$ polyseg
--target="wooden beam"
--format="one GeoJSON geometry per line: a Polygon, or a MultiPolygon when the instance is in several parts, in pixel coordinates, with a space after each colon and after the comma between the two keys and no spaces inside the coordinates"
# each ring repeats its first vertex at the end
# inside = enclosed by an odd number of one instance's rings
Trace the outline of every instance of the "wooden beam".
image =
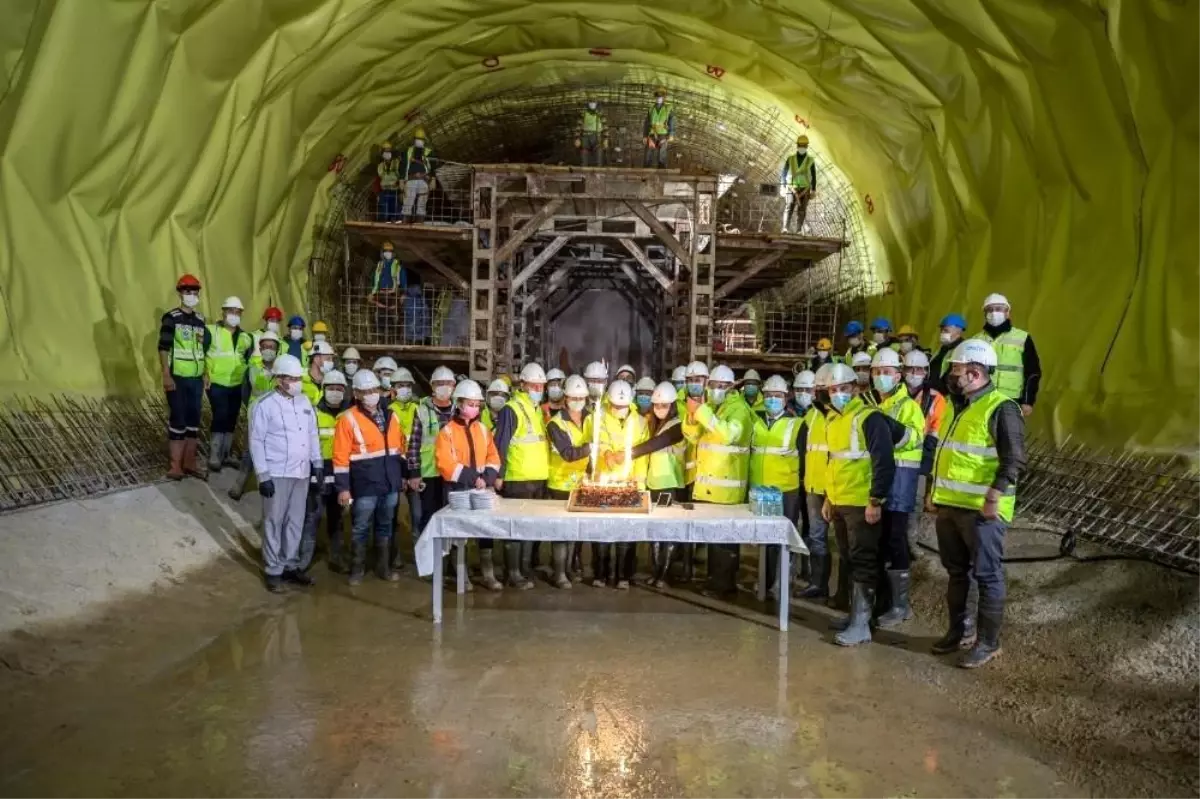
{"type": "Polygon", "coordinates": [[[547,203],[523,226],[513,233],[512,237],[500,247],[493,256],[493,263],[499,264],[510,260],[516,251],[532,234],[536,232],[542,223],[549,219],[563,202],[562,198],[554,198],[547,203]]]}
{"type": "Polygon", "coordinates": [[[641,202],[626,201],[626,205],[641,219],[687,268],[692,269],[692,256],[658,218],[641,202]]]}
{"type": "Polygon", "coordinates": [[[461,290],[466,292],[469,288],[469,282],[439,259],[434,251],[424,243],[408,240],[401,245],[413,252],[423,261],[461,290]]]}
{"type": "Polygon", "coordinates": [[[720,300],[727,296],[746,281],[779,261],[785,253],[781,251],[766,250],[758,253],[751,257],[739,275],[720,286],[714,293],[713,300],[720,300]]]}
{"type": "Polygon", "coordinates": [[[552,241],[519,273],[513,279],[511,283],[511,289],[516,290],[541,269],[569,240],[569,236],[559,235],[552,241]]]}
{"type": "Polygon", "coordinates": [[[640,245],[630,239],[622,239],[621,243],[634,258],[669,294],[674,292],[674,284],[657,266],[652,263],[640,245]]]}

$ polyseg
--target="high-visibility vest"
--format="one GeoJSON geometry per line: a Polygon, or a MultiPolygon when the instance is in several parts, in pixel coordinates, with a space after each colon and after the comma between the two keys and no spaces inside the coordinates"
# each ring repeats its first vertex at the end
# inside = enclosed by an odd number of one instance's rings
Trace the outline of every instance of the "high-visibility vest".
{"type": "Polygon", "coordinates": [[[695,499],[718,504],[740,504],[745,501],[750,457],[750,444],[753,428],[752,414],[739,394],[731,391],[716,412],[707,402],[696,410],[696,421],[704,429],[696,441],[696,473],[693,495],[695,499]]]}
{"type": "MultiPolygon", "coordinates": [[[[651,453],[647,469],[646,484],[650,490],[664,490],[683,487],[686,485],[685,462],[687,451],[687,439],[681,439],[678,443],[651,453]]],[[[656,433],[660,435],[681,424],[679,417],[666,420],[656,433]]]]}
{"type": "Polygon", "coordinates": [[[338,490],[350,490],[354,496],[382,496],[400,489],[406,445],[404,434],[392,413],[384,409],[384,430],[380,430],[371,417],[363,412],[357,405],[337,415],[333,444],[333,470],[338,490]]]}
{"type": "MultiPolygon", "coordinates": [[[[405,179],[407,180],[412,171],[413,163],[413,156],[417,148],[410,146],[406,152],[405,162],[406,166],[405,175],[405,179]]],[[[424,172],[427,174],[430,170],[428,162],[432,157],[433,149],[430,147],[423,147],[423,152],[418,162],[424,166],[424,172]]]]}
{"type": "Polygon", "coordinates": [[[207,326],[211,337],[211,345],[206,357],[210,361],[209,374],[211,383],[225,387],[237,387],[242,385],[248,368],[246,355],[253,345],[253,339],[249,334],[239,328],[231,332],[223,325],[212,324],[207,326]]]}
{"type": "Polygon", "coordinates": [[[831,409],[826,417],[826,439],[829,450],[826,491],[828,499],[832,505],[866,507],[869,501],[872,478],[872,466],[866,440],[865,421],[876,409],[865,404],[860,397],[853,397],[841,413],[831,409]]]}
{"type": "Polygon", "coordinates": [[[866,344],[864,350],[857,350],[854,348],[849,348],[843,357],[843,363],[848,366],[851,366],[853,355],[858,351],[864,351],[873,356],[877,351],[877,346],[872,342],[866,344]]]}
{"type": "Polygon", "coordinates": [[[997,358],[997,364],[994,381],[997,390],[1008,398],[1019,399],[1024,389],[1024,374],[1023,357],[1025,345],[1029,335],[1026,331],[1014,327],[995,339],[984,330],[973,337],[989,342],[995,350],[997,358]]]}
{"type": "Polygon", "coordinates": [[[416,418],[416,415],[420,402],[414,398],[407,402],[401,402],[397,400],[392,401],[389,406],[399,421],[402,430],[407,440],[411,437],[416,418]]]}
{"type": "Polygon", "coordinates": [[[803,418],[808,427],[806,438],[805,475],[804,479],[805,489],[808,493],[823,495],[826,491],[828,464],[828,446],[826,442],[826,420],[824,415],[814,407],[810,408],[803,418]]]}
{"type": "Polygon", "coordinates": [[[263,364],[259,355],[251,358],[249,371],[250,377],[250,390],[252,399],[256,399],[271,391],[274,386],[274,379],[271,373],[271,369],[263,364]]]}
{"type": "Polygon", "coordinates": [[[652,136],[663,136],[668,135],[669,131],[668,123],[672,113],[672,105],[665,103],[660,107],[656,105],[651,107],[649,114],[649,134],[652,136]]]}
{"type": "Polygon", "coordinates": [[[307,369],[303,374],[301,380],[301,388],[302,392],[314,406],[320,401],[322,394],[322,389],[321,382],[312,378],[310,373],[307,369]]]}
{"type": "Polygon", "coordinates": [[[325,482],[333,483],[332,463],[333,451],[333,442],[336,425],[337,413],[331,413],[322,406],[315,407],[321,456],[325,464],[325,482]]]}
{"type": "Polygon", "coordinates": [[[391,190],[397,188],[399,183],[399,175],[400,165],[397,159],[393,157],[391,160],[384,161],[380,161],[377,167],[377,172],[380,179],[381,188],[391,190]]]}
{"type": "MultiPolygon", "coordinates": [[[[200,377],[205,371],[205,357],[202,328],[198,326],[175,324],[170,361],[172,375],[180,377],[200,377]]],[[[197,312],[193,315],[203,326],[203,316],[197,312]]]]}
{"type": "MultiPolygon", "coordinates": [[[[394,258],[390,263],[390,270],[392,286],[390,290],[395,291],[400,291],[399,280],[401,266],[398,260],[394,258]]],[[[379,260],[376,265],[373,276],[372,288],[370,293],[375,294],[379,292],[380,282],[384,267],[388,265],[383,260],[379,260]]]]}
{"type": "MultiPolygon", "coordinates": [[[[962,411],[953,413],[947,430],[936,452],[933,470],[934,482],[932,497],[934,504],[971,509],[982,509],[987,493],[993,482],[999,466],[999,456],[990,431],[990,418],[1002,404],[1013,401],[995,388],[978,396],[962,411]]],[[[1006,522],[1012,522],[1015,510],[1016,486],[1011,484],[998,503],[999,516],[1006,522]]]]}
{"type": "Polygon", "coordinates": [[[901,424],[907,429],[902,440],[894,446],[895,465],[897,469],[919,469],[922,457],[925,428],[925,419],[920,407],[910,396],[906,385],[902,383],[897,389],[880,403],[879,408],[890,417],[901,424]]]}
{"type": "Polygon", "coordinates": [[[516,417],[516,427],[505,454],[505,481],[538,481],[547,479],[549,471],[549,458],[544,421],[539,408],[532,402],[524,391],[516,391],[506,404],[505,408],[511,408],[516,417]]]}
{"type": "Polygon", "coordinates": [[[435,458],[437,436],[442,426],[436,409],[431,399],[427,397],[420,402],[416,410],[416,423],[421,426],[421,441],[420,452],[421,474],[423,478],[437,477],[438,473],[435,458]]]}
{"type": "MultiPolygon", "coordinates": [[[[649,431],[645,419],[631,409],[624,420],[620,419],[613,415],[610,408],[605,408],[598,414],[594,413],[589,416],[584,426],[585,440],[594,440],[595,432],[594,426],[599,418],[599,453],[613,451],[623,455],[627,448],[633,448],[649,439],[649,431]]],[[[649,458],[641,457],[632,460],[628,474],[625,473],[624,460],[614,469],[607,469],[602,460],[597,460],[597,479],[607,476],[610,480],[619,478],[635,481],[639,487],[645,487],[649,458]]]]}
{"type": "Polygon", "coordinates": [[[811,168],[814,162],[813,156],[810,152],[806,152],[802,160],[798,158],[796,153],[792,153],[788,159],[789,171],[789,175],[792,187],[802,189],[809,188],[811,168]]]}
{"type": "MultiPolygon", "coordinates": [[[[551,440],[549,446],[549,473],[546,487],[559,491],[572,491],[586,476],[590,462],[590,458],[584,458],[574,461],[565,461],[551,440]]],[[[550,419],[549,426],[554,426],[566,433],[572,446],[580,448],[587,440],[585,432],[586,418],[583,425],[577,426],[568,418],[562,415],[555,415],[550,419]]]]}
{"type": "Polygon", "coordinates": [[[798,438],[803,422],[798,417],[783,415],[770,422],[756,416],[752,434],[749,479],[749,485],[777,488],[781,491],[794,491],[800,487],[798,438]]]}
{"type": "Polygon", "coordinates": [[[484,405],[479,418],[481,423],[488,431],[494,431],[494,420],[490,408],[484,405]]]}
{"type": "Polygon", "coordinates": [[[597,111],[585,110],[582,114],[580,131],[586,134],[597,134],[602,131],[604,124],[603,116],[597,111]]]}

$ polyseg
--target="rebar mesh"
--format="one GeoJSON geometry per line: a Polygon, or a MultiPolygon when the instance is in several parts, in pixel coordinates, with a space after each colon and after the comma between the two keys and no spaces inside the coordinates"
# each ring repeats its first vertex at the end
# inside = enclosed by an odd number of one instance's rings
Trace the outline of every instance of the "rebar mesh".
{"type": "Polygon", "coordinates": [[[757,298],[745,303],[725,301],[716,303],[714,311],[714,352],[768,354],[774,356],[788,356],[800,359],[811,357],[815,352],[817,342],[822,338],[833,338],[838,313],[836,306],[817,303],[783,304],[767,298],[757,298]]]}
{"type": "Polygon", "coordinates": [[[353,265],[347,282],[340,291],[340,300],[332,317],[338,340],[354,346],[419,346],[467,349],[468,344],[469,311],[466,292],[454,287],[418,284],[394,293],[371,293],[374,264],[359,258],[353,265]]]}

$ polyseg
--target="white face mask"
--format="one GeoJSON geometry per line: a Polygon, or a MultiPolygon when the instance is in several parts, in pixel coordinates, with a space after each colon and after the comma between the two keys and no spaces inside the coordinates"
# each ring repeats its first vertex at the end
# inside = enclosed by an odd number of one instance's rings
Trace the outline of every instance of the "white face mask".
{"type": "Polygon", "coordinates": [[[335,407],[340,406],[344,399],[344,391],[330,389],[325,392],[326,403],[331,406],[335,407]]]}
{"type": "Polygon", "coordinates": [[[628,416],[629,412],[629,407],[627,406],[625,407],[612,407],[611,410],[613,415],[618,419],[624,419],[628,416]]]}
{"type": "Polygon", "coordinates": [[[358,362],[354,361],[344,361],[344,370],[348,377],[351,377],[358,372],[359,366],[358,362]]]}
{"type": "Polygon", "coordinates": [[[994,327],[1002,325],[1006,321],[1007,317],[1006,313],[1001,311],[994,311],[986,313],[986,320],[989,325],[994,327]]]}
{"type": "Polygon", "coordinates": [[[289,334],[290,339],[294,341],[302,340],[303,335],[303,329],[290,329],[289,334]]]}
{"type": "Polygon", "coordinates": [[[278,333],[279,331],[279,323],[274,321],[268,321],[266,324],[266,330],[271,332],[278,333]]]}
{"type": "Polygon", "coordinates": [[[655,417],[660,420],[666,419],[670,411],[670,406],[654,406],[652,409],[655,417]]]}
{"type": "Polygon", "coordinates": [[[859,347],[862,343],[862,337],[857,335],[848,338],[848,344],[852,347],[859,347]]]}
{"type": "Polygon", "coordinates": [[[363,406],[369,409],[373,409],[376,408],[380,400],[380,395],[377,391],[372,393],[364,394],[361,398],[361,402],[363,406]]]}
{"type": "Polygon", "coordinates": [[[322,373],[327,373],[332,371],[334,365],[330,360],[326,359],[321,362],[319,368],[322,373]]]}
{"type": "Polygon", "coordinates": [[[292,382],[285,384],[285,391],[289,396],[296,397],[302,394],[302,385],[300,381],[292,381],[292,382]]]}
{"type": "Polygon", "coordinates": [[[806,155],[807,151],[807,147],[797,147],[797,154],[802,157],[806,155]]]}
{"type": "Polygon", "coordinates": [[[317,342],[322,342],[326,341],[326,334],[314,334],[313,339],[314,343],[317,342]]]}
{"type": "Polygon", "coordinates": [[[908,373],[905,377],[906,382],[910,389],[914,391],[914,392],[920,389],[925,383],[925,376],[916,374],[908,373]]]}
{"type": "Polygon", "coordinates": [[[397,387],[395,393],[396,399],[402,402],[406,402],[412,399],[412,388],[406,385],[397,387]]]}
{"type": "Polygon", "coordinates": [[[656,105],[661,107],[665,102],[665,98],[661,97],[656,97],[655,101],[656,105]]]}
{"type": "Polygon", "coordinates": [[[240,323],[241,318],[239,314],[226,314],[225,317],[226,324],[231,327],[237,327],[240,323]]]}
{"type": "Polygon", "coordinates": [[[948,331],[942,331],[939,336],[940,342],[944,345],[950,344],[957,340],[958,336],[948,331]]]}
{"type": "Polygon", "coordinates": [[[566,404],[570,411],[576,413],[581,413],[586,405],[586,400],[578,399],[574,400],[568,400],[566,404]]]}
{"type": "Polygon", "coordinates": [[[434,388],[434,395],[436,399],[443,401],[448,400],[452,392],[452,387],[444,385],[439,385],[434,388]]]}
{"type": "Polygon", "coordinates": [[[390,375],[379,375],[381,386],[384,390],[390,389],[391,385],[391,379],[390,375]]]}
{"type": "Polygon", "coordinates": [[[383,251],[382,256],[383,260],[387,261],[391,261],[395,254],[391,251],[383,251]]]}
{"type": "Polygon", "coordinates": [[[592,111],[595,111],[598,105],[594,102],[590,102],[588,103],[587,104],[587,108],[592,111]]]}
{"type": "Polygon", "coordinates": [[[392,157],[392,152],[390,151],[383,151],[382,156],[385,161],[391,159],[392,157]]]}
{"type": "Polygon", "coordinates": [[[182,302],[185,307],[192,308],[196,307],[199,303],[199,294],[190,293],[181,295],[182,297],[182,302]]]}
{"type": "Polygon", "coordinates": [[[588,383],[587,387],[589,395],[592,399],[598,398],[603,394],[604,388],[604,383],[588,383]]]}
{"type": "Polygon", "coordinates": [[[564,395],[563,387],[558,386],[549,386],[547,389],[547,394],[550,400],[556,402],[561,400],[564,395]]]}
{"type": "Polygon", "coordinates": [[[912,342],[907,340],[900,343],[900,348],[902,352],[907,353],[912,351],[914,346],[912,342]]]}
{"type": "Polygon", "coordinates": [[[877,332],[873,334],[873,342],[877,344],[883,344],[886,340],[886,334],[877,332]]]}
{"type": "Polygon", "coordinates": [[[505,406],[507,399],[504,395],[494,394],[488,397],[488,404],[490,409],[494,411],[499,411],[505,406]]]}
{"type": "Polygon", "coordinates": [[[274,349],[270,348],[260,350],[262,359],[264,363],[269,364],[275,360],[277,353],[274,349]]]}
{"type": "Polygon", "coordinates": [[[424,141],[421,139],[415,139],[413,144],[414,148],[424,148],[424,141]]]}

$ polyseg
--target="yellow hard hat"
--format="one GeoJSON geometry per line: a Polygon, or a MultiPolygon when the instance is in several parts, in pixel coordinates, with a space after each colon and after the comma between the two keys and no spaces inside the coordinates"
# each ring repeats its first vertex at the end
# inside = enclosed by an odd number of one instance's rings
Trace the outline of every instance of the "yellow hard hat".
{"type": "Polygon", "coordinates": [[[897,334],[899,336],[912,336],[916,337],[918,335],[914,328],[910,325],[902,325],[897,334]]]}
{"type": "Polygon", "coordinates": [[[502,374],[497,378],[502,381],[506,384],[511,388],[513,381],[511,376],[507,374],[502,374]]]}
{"type": "Polygon", "coordinates": [[[381,146],[381,150],[392,150],[392,143],[389,141],[384,141],[381,146]]]}
{"type": "Polygon", "coordinates": [[[394,249],[392,242],[388,241],[384,241],[382,245],[382,251],[393,251],[394,249]]]}
{"type": "Polygon", "coordinates": [[[427,136],[423,127],[418,127],[414,133],[414,138],[424,139],[427,136]]]}
{"type": "Polygon", "coordinates": [[[809,143],[808,135],[802,134],[797,137],[797,146],[807,146],[809,143]]]}
{"type": "Polygon", "coordinates": [[[655,92],[656,96],[667,96],[667,88],[661,85],[656,88],[655,92]]]}
{"type": "Polygon", "coordinates": [[[313,334],[320,333],[328,333],[329,329],[327,324],[323,321],[317,320],[313,325],[311,330],[313,334]]]}
{"type": "Polygon", "coordinates": [[[830,339],[826,338],[823,338],[818,341],[817,345],[817,349],[826,350],[832,350],[832,343],[830,339]]]}

